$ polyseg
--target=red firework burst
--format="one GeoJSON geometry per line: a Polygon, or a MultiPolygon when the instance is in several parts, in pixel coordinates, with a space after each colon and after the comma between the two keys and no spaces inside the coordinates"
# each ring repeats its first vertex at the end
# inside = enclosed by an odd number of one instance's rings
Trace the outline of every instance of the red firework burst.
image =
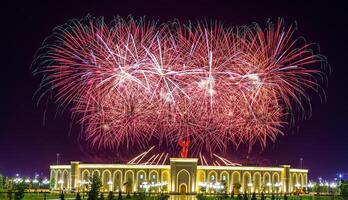
{"type": "Polygon", "coordinates": [[[231,144],[237,146],[242,143],[247,143],[251,146],[258,142],[264,147],[268,139],[275,140],[278,134],[282,134],[282,127],[287,124],[287,118],[294,106],[302,106],[307,87],[315,90],[318,86],[314,77],[322,71],[314,66],[323,62],[323,58],[313,53],[311,45],[293,38],[294,27],[286,28],[281,19],[275,26],[270,22],[264,30],[255,24],[248,27],[225,27],[220,24],[209,25],[205,23],[182,25],[175,23],[159,24],[138,20],[117,18],[111,26],[105,24],[102,20],[87,18],[87,20],[73,20],[54,30],[52,43],[47,43],[37,59],[45,61],[36,69],[36,73],[44,73],[42,91],[52,90],[56,101],[63,106],[68,106],[84,128],[83,137],[93,145],[117,149],[122,144],[144,146],[148,140],[155,140],[173,143],[184,137],[190,137],[193,146],[197,149],[224,150],[231,144]]]}

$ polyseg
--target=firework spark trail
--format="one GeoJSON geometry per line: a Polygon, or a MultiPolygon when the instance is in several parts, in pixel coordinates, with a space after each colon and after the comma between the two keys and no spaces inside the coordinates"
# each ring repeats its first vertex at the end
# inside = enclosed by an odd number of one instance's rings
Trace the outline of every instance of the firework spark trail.
{"type": "Polygon", "coordinates": [[[148,141],[155,139],[172,143],[183,137],[191,137],[192,145],[197,149],[216,150],[225,150],[231,143],[237,146],[242,143],[252,145],[258,142],[264,147],[269,139],[274,141],[287,123],[287,117],[294,106],[302,107],[303,99],[307,99],[306,88],[315,90],[318,86],[315,77],[322,73],[318,67],[323,61],[321,57],[313,53],[309,44],[302,44],[298,39],[293,39],[294,27],[285,28],[282,19],[276,25],[270,24],[265,30],[256,25],[246,28],[223,27],[221,24],[209,25],[202,23],[186,26],[177,23],[161,25],[155,23],[117,18],[110,27],[101,20],[90,18],[80,21],[75,20],[57,29],[53,35],[54,41],[45,46],[45,53],[40,54],[38,60],[43,60],[43,64],[34,71],[44,75],[41,91],[53,90],[54,99],[64,107],[69,105],[73,115],[78,116],[79,122],[84,129],[83,136],[92,146],[115,148],[125,144],[129,146],[136,145],[145,147],[148,141]]]}

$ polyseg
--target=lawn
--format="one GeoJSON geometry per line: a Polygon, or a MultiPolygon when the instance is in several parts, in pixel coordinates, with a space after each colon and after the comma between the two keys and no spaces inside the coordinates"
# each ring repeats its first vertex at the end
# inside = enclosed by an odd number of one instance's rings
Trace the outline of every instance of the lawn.
{"type": "MultiPolygon", "coordinates": [[[[288,195],[287,198],[287,200],[348,200],[348,197],[343,198],[345,197],[334,195],[336,196],[330,195],[322,195],[318,196],[306,195],[296,196],[298,195],[288,195]]],[[[225,198],[220,198],[216,196],[205,196],[203,200],[237,200],[239,199],[235,196],[234,198],[229,197],[225,198]]],[[[282,196],[275,196],[275,200],[284,200],[284,196],[280,195],[282,196]]],[[[271,196],[267,195],[265,195],[266,200],[271,200],[271,196]]],[[[257,196],[257,199],[259,200],[261,199],[260,196],[257,196]]],[[[251,200],[250,197],[249,195],[249,200],[251,200]]],[[[239,200],[243,200],[243,198],[239,200]]]]}
{"type": "MultiPolygon", "coordinates": [[[[311,196],[307,195],[299,196],[288,195],[288,196],[287,200],[348,200],[348,197],[344,198],[340,196],[325,195],[317,196],[311,196]]],[[[25,193],[24,199],[22,200],[44,200],[45,193],[38,193],[32,192],[30,193],[25,193]]],[[[235,196],[233,199],[229,196],[225,198],[222,198],[222,196],[204,196],[202,200],[240,200],[235,196]]],[[[59,198],[59,193],[46,193],[46,199],[49,200],[58,200],[59,198]]],[[[76,195],[76,193],[65,193],[65,198],[66,200],[70,200],[75,199],[76,195]]],[[[9,200],[9,195],[5,192],[0,192],[0,200],[9,200]]],[[[191,198],[186,198],[183,196],[176,195],[178,196],[169,199],[175,200],[176,199],[184,199],[184,200],[188,199],[193,200],[192,195],[191,198]]],[[[154,195],[152,196],[147,196],[146,200],[158,200],[158,195],[154,195]]],[[[276,196],[275,200],[284,200],[284,196],[276,196]]],[[[134,197],[136,196],[131,196],[130,200],[139,200],[139,198],[134,197]]],[[[87,199],[86,195],[81,194],[81,198],[87,199]]],[[[117,200],[118,198],[118,194],[114,194],[114,199],[117,200]]],[[[266,199],[267,200],[271,200],[270,196],[265,195],[266,199]]],[[[107,200],[107,193],[104,194],[104,199],[107,200]]],[[[125,196],[123,196],[123,200],[128,200],[125,196]]],[[[12,200],[14,200],[14,194],[12,194],[12,200]]],[[[260,200],[260,196],[257,196],[257,199],[260,200]]],[[[250,196],[249,195],[249,200],[250,200],[250,196]]]]}
{"type": "MultiPolygon", "coordinates": [[[[36,193],[32,192],[34,193],[25,193],[24,198],[24,200],[44,200],[45,193],[36,193]]],[[[52,199],[59,199],[59,193],[46,193],[46,198],[47,200],[52,199]]],[[[6,193],[0,193],[0,200],[9,200],[9,195],[6,193]]],[[[76,194],[65,194],[65,199],[69,199],[70,198],[75,199],[76,194]]],[[[12,194],[12,200],[14,200],[14,194],[12,194]]]]}
{"type": "MultiPolygon", "coordinates": [[[[44,200],[45,198],[45,193],[35,192],[29,192],[31,193],[26,192],[23,200],[44,200]]],[[[58,200],[59,198],[60,193],[46,193],[46,200],[58,200]]],[[[66,193],[65,192],[64,197],[66,200],[71,200],[76,198],[76,193],[66,193]]],[[[7,192],[0,192],[0,200],[9,200],[9,196],[7,192]]],[[[147,194],[146,199],[147,200],[158,200],[158,195],[154,195],[148,196],[147,194]]],[[[125,200],[136,200],[140,199],[132,195],[130,199],[126,199],[126,195],[121,195],[124,197],[121,199],[125,200]]],[[[87,198],[86,194],[84,194],[80,193],[81,199],[87,199],[87,198]]],[[[117,200],[118,198],[118,194],[116,193],[114,193],[114,200],[117,200]]],[[[104,193],[104,199],[107,200],[108,193],[104,193]]],[[[12,200],[14,200],[14,195],[12,192],[12,200]]]]}

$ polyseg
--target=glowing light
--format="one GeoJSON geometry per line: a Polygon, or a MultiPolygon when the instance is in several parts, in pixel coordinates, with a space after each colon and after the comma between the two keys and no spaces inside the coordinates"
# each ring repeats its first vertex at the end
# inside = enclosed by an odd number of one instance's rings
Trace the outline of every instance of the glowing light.
{"type": "Polygon", "coordinates": [[[46,177],[42,182],[42,184],[47,185],[49,184],[49,181],[46,177]]]}
{"type": "Polygon", "coordinates": [[[331,188],[336,188],[337,186],[338,185],[334,182],[331,182],[330,185],[331,188]]]}
{"type": "Polygon", "coordinates": [[[313,188],[314,186],[315,185],[311,182],[309,182],[308,186],[309,188],[313,188]]]}
{"type": "Polygon", "coordinates": [[[216,24],[210,26],[203,23],[188,28],[183,25],[165,26],[132,19],[128,21],[117,18],[111,27],[96,18],[65,24],[54,32],[52,39],[47,41],[37,59],[40,63],[34,73],[43,75],[43,80],[40,90],[43,96],[47,94],[60,104],[59,108],[68,108],[84,129],[82,137],[94,147],[118,148],[122,144],[143,146],[149,141],[157,140],[162,144],[175,143],[182,137],[191,137],[193,142],[191,148],[204,148],[208,151],[225,150],[229,144],[237,145],[244,143],[251,147],[258,142],[264,148],[268,140],[275,141],[287,122],[288,115],[293,115],[293,107],[303,107],[307,98],[306,90],[317,88],[316,75],[323,73],[315,65],[321,66],[323,58],[313,52],[310,46],[301,42],[293,37],[294,27],[285,28],[282,19],[275,25],[270,22],[265,30],[256,25],[249,26],[248,31],[216,24]]]}
{"type": "Polygon", "coordinates": [[[16,178],[14,178],[14,182],[17,184],[23,181],[24,180],[20,177],[18,176],[20,175],[16,174],[16,178]]]}

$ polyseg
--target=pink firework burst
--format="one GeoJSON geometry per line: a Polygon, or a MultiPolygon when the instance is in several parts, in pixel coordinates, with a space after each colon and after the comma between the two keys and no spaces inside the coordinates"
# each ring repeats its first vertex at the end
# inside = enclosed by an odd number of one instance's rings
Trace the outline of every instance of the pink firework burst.
{"type": "Polygon", "coordinates": [[[322,57],[313,53],[310,45],[301,40],[293,38],[294,26],[286,28],[280,19],[276,25],[269,23],[264,30],[257,24],[247,27],[225,27],[218,23],[213,24],[202,23],[183,25],[176,23],[159,24],[142,20],[116,18],[110,26],[101,20],[88,17],[81,21],[73,20],[55,30],[38,57],[43,62],[36,68],[35,73],[44,74],[41,90],[45,94],[49,91],[53,91],[53,98],[64,107],[68,107],[83,127],[83,138],[93,146],[112,148],[117,148],[121,145],[145,146],[151,140],[174,144],[181,138],[190,137],[192,145],[195,149],[224,150],[231,144],[235,146],[245,143],[251,145],[258,143],[265,147],[268,139],[275,141],[288,121],[294,107],[302,107],[303,100],[307,101],[306,89],[317,91],[318,86],[315,76],[323,74],[318,66],[323,63],[322,57]]]}

